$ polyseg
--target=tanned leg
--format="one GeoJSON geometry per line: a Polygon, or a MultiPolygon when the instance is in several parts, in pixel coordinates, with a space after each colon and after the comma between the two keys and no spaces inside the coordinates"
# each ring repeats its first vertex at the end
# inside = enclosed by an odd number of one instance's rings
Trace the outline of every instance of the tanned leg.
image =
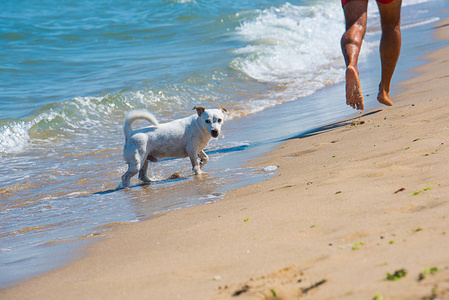
{"type": "Polygon", "coordinates": [[[393,104],[389,95],[391,80],[399,57],[401,46],[400,16],[401,10],[401,0],[395,0],[387,4],[378,3],[379,10],[381,18],[382,35],[380,45],[381,67],[382,74],[381,77],[381,81],[379,85],[379,92],[377,98],[380,103],[390,106],[393,104]]]}
{"type": "Polygon", "coordinates": [[[346,104],[357,110],[363,110],[364,108],[363,96],[359,76],[358,65],[358,58],[361,50],[362,42],[366,32],[367,16],[367,12],[368,0],[350,0],[343,7],[346,23],[346,31],[343,35],[341,41],[341,46],[346,65],[346,104]]]}

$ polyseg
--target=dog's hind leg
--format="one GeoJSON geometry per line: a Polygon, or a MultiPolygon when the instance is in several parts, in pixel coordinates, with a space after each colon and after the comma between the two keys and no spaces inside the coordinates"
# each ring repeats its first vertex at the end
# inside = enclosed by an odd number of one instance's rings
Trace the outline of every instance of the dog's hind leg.
{"type": "Polygon", "coordinates": [[[130,181],[132,177],[138,173],[139,173],[140,167],[141,157],[140,153],[136,150],[129,152],[124,155],[128,165],[128,169],[126,173],[122,176],[122,182],[117,189],[120,188],[126,188],[130,186],[130,181]]]}
{"type": "Polygon", "coordinates": [[[198,155],[201,160],[200,164],[200,168],[202,168],[209,160],[209,158],[207,154],[202,150],[201,150],[198,155]]]}
{"type": "Polygon", "coordinates": [[[151,182],[150,178],[148,177],[147,173],[149,162],[149,161],[150,160],[146,159],[141,168],[139,172],[139,180],[143,181],[144,182],[151,182]]]}
{"type": "Polygon", "coordinates": [[[130,186],[130,182],[131,178],[139,172],[138,164],[137,164],[133,162],[128,165],[128,169],[126,173],[122,176],[122,188],[126,188],[130,186]]]}

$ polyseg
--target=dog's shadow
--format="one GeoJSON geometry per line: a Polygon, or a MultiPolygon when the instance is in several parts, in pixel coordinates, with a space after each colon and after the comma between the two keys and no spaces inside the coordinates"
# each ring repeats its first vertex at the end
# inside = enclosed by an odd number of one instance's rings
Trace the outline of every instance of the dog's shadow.
{"type": "Polygon", "coordinates": [[[124,191],[138,187],[148,186],[155,185],[160,185],[170,183],[178,182],[187,180],[193,176],[195,176],[193,174],[185,176],[180,175],[178,171],[167,178],[158,180],[153,180],[149,182],[141,182],[131,186],[127,188],[123,188],[117,189],[119,188],[110,189],[103,191],[93,193],[90,195],[105,195],[110,194],[116,192],[124,191]]]}

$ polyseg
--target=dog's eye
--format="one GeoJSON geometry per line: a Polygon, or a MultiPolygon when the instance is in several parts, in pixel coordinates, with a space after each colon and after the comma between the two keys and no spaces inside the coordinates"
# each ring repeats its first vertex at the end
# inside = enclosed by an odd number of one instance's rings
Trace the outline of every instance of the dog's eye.
{"type": "Polygon", "coordinates": [[[222,122],[222,119],[220,119],[216,120],[220,123],[222,122]]]}
{"type": "Polygon", "coordinates": [[[210,122],[211,124],[211,120],[207,119],[205,122],[209,124],[210,122]]]}

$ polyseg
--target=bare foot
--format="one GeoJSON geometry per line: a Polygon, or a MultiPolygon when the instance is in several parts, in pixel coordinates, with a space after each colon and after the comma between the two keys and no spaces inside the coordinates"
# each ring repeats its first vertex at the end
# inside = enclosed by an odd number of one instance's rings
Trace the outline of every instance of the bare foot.
{"type": "Polygon", "coordinates": [[[381,89],[381,83],[379,86],[379,92],[377,98],[379,102],[383,104],[388,106],[392,106],[393,104],[393,103],[390,98],[389,93],[385,90],[381,89]]]}
{"type": "Polygon", "coordinates": [[[363,96],[362,94],[360,80],[357,71],[353,67],[349,66],[346,70],[346,104],[357,110],[363,110],[364,108],[363,96]]]}

